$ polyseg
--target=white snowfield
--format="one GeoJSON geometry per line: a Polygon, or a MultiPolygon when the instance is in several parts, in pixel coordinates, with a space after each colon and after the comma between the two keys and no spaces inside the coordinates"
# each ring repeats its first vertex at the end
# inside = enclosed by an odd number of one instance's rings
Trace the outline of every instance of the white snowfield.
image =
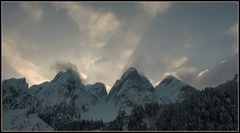
{"type": "Polygon", "coordinates": [[[53,129],[52,127],[47,124],[38,117],[36,113],[27,116],[26,113],[27,109],[16,109],[12,110],[4,111],[3,118],[2,117],[3,123],[3,131],[52,131],[53,129]]]}
{"type": "Polygon", "coordinates": [[[69,116],[70,116],[70,121],[81,120],[79,119],[99,120],[103,120],[104,122],[108,122],[114,120],[120,110],[124,110],[128,115],[135,106],[146,103],[155,102],[162,104],[172,102],[170,103],[181,101],[183,92],[182,87],[189,86],[172,76],[167,77],[158,85],[154,88],[148,79],[134,68],[130,67],[114,85],[108,95],[104,84],[98,82],[92,85],[84,85],[75,71],[71,70],[63,72],[59,72],[52,81],[43,83],[39,85],[35,85],[29,88],[25,79],[14,79],[4,80],[2,85],[3,91],[3,130],[12,130],[23,131],[27,130],[32,131],[39,131],[44,130],[46,131],[53,130],[53,128],[37,116],[40,113],[44,113],[59,106],[63,107],[64,109],[68,109],[73,114],[63,114],[69,116]],[[27,116],[27,112],[31,112],[32,109],[34,111],[27,116]],[[25,105],[27,101],[28,105],[25,105]]]}
{"type": "Polygon", "coordinates": [[[81,114],[82,119],[97,120],[101,120],[102,118],[103,122],[109,122],[115,119],[117,115],[118,111],[119,110],[117,106],[110,102],[107,102],[103,100],[101,100],[101,101],[94,105],[90,107],[89,111],[85,112],[81,114]]]}

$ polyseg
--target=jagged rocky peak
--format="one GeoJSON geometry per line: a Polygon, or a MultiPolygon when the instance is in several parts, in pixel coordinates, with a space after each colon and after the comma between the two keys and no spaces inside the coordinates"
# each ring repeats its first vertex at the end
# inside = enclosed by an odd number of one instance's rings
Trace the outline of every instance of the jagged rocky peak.
{"type": "Polygon", "coordinates": [[[119,80],[115,83],[113,87],[109,93],[108,98],[108,102],[111,102],[118,106],[120,110],[123,110],[127,112],[128,113],[130,113],[132,108],[140,104],[152,102],[154,99],[152,92],[153,88],[152,84],[150,82],[144,75],[140,74],[139,73],[135,68],[131,67],[124,72],[120,80],[119,80]]]}
{"type": "Polygon", "coordinates": [[[196,89],[193,87],[183,82],[175,77],[171,75],[169,75],[166,77],[155,87],[154,91],[155,96],[158,100],[158,102],[163,103],[173,103],[182,101],[185,97],[186,96],[192,94],[196,89]]]}
{"type": "Polygon", "coordinates": [[[20,78],[18,79],[14,78],[10,78],[12,79],[7,79],[2,82],[2,87],[5,93],[5,91],[8,91],[8,89],[13,89],[17,90],[16,89],[18,90],[27,91],[28,87],[28,83],[27,83],[25,78],[20,78]]]}
{"type": "Polygon", "coordinates": [[[175,82],[182,82],[180,80],[175,77],[171,75],[169,75],[163,79],[157,86],[161,85],[168,86],[168,85],[173,83],[173,82],[177,83],[175,82]]]}
{"type": "Polygon", "coordinates": [[[123,80],[129,77],[132,77],[139,76],[139,74],[136,68],[132,67],[129,67],[123,74],[121,78],[123,80]]]}
{"type": "Polygon", "coordinates": [[[105,88],[105,85],[104,84],[100,82],[97,82],[92,85],[90,86],[94,86],[100,88],[105,88]]]}
{"type": "Polygon", "coordinates": [[[3,99],[2,97],[3,103],[3,108],[6,109],[24,108],[29,106],[33,104],[35,102],[31,96],[29,94],[28,83],[27,83],[25,78],[15,79],[17,78],[13,78],[5,80],[2,82],[3,94],[3,99]]]}
{"type": "Polygon", "coordinates": [[[175,90],[175,89],[177,90],[182,87],[185,86],[186,86],[188,85],[175,77],[171,75],[169,75],[165,77],[155,88],[155,90],[162,89],[166,90],[172,88],[175,90]]]}
{"type": "Polygon", "coordinates": [[[115,84],[113,86],[109,93],[108,98],[111,99],[112,97],[113,96],[117,94],[120,90],[121,89],[124,82],[128,80],[127,79],[129,80],[129,77],[132,76],[136,77],[140,77],[138,74],[137,70],[133,67],[130,67],[125,71],[124,72],[119,80],[117,80],[115,84]]]}
{"type": "Polygon", "coordinates": [[[98,82],[92,85],[87,85],[87,87],[90,91],[91,93],[98,97],[101,97],[102,98],[107,96],[107,93],[106,88],[104,84],[100,82],[98,82]]]}
{"type": "Polygon", "coordinates": [[[79,75],[78,72],[72,69],[69,69],[65,71],[60,71],[51,82],[56,83],[64,84],[67,83],[76,84],[81,83],[79,84],[83,85],[82,83],[79,75]]]}
{"type": "Polygon", "coordinates": [[[62,79],[66,78],[65,79],[71,78],[76,79],[80,79],[80,78],[77,72],[72,69],[67,69],[69,70],[61,71],[57,74],[53,80],[54,81],[62,79]]]}
{"type": "MultiPolygon", "coordinates": [[[[112,88],[109,94],[109,98],[110,97],[115,93],[119,93],[117,92],[119,91],[124,87],[125,89],[124,85],[128,84],[130,84],[128,83],[133,84],[133,83],[138,84],[137,86],[138,86],[137,88],[141,89],[139,88],[150,90],[152,91],[153,89],[153,87],[149,80],[143,75],[138,72],[136,68],[132,67],[129,67],[123,74],[120,79],[116,81],[116,82],[112,88]]],[[[125,87],[128,88],[136,88],[136,87],[134,84],[135,87],[125,87]]]]}
{"type": "Polygon", "coordinates": [[[129,67],[123,74],[121,78],[122,81],[123,79],[123,81],[127,79],[132,79],[141,81],[143,84],[144,82],[143,86],[144,84],[146,88],[151,90],[152,88],[153,90],[153,87],[151,83],[150,82],[147,77],[146,77],[135,68],[133,67],[129,67]]]}

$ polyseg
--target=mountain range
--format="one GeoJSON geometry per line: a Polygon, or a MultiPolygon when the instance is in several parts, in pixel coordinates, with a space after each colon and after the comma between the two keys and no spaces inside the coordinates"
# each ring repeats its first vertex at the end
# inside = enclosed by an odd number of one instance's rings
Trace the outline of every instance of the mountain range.
{"type": "Polygon", "coordinates": [[[59,128],[63,125],[76,121],[85,120],[101,120],[105,122],[113,121],[116,118],[120,111],[124,111],[126,115],[130,115],[133,109],[138,106],[150,103],[157,103],[160,105],[179,103],[192,94],[197,91],[197,89],[183,82],[175,77],[170,75],[164,78],[159,84],[154,87],[148,79],[147,77],[140,73],[134,68],[130,66],[123,74],[120,79],[116,81],[108,95],[104,84],[99,82],[91,85],[85,85],[81,80],[78,73],[71,69],[59,72],[51,81],[29,87],[25,78],[17,79],[13,78],[2,81],[2,97],[3,119],[3,130],[35,130],[39,131],[44,130],[54,130],[59,128]]]}

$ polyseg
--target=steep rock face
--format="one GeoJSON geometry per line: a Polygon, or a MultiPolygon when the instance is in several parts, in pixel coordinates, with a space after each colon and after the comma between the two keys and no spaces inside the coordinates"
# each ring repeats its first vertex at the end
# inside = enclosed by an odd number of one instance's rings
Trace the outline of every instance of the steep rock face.
{"type": "Polygon", "coordinates": [[[92,85],[88,85],[87,88],[92,94],[100,100],[102,100],[106,101],[107,99],[107,93],[105,85],[102,83],[98,82],[92,85]]]}
{"type": "Polygon", "coordinates": [[[182,101],[184,98],[185,97],[192,94],[196,89],[189,85],[185,83],[170,75],[165,78],[155,87],[154,92],[155,98],[157,99],[158,103],[173,103],[182,101]]]}
{"type": "Polygon", "coordinates": [[[85,87],[81,81],[78,73],[71,69],[67,70],[65,72],[61,71],[60,71],[51,82],[57,84],[64,86],[70,85],[76,87],[83,88],[85,87]]]}
{"type": "Polygon", "coordinates": [[[127,71],[125,71],[120,80],[117,81],[114,85],[109,94],[108,101],[108,102],[112,102],[120,108],[120,110],[124,110],[128,113],[131,112],[131,109],[136,106],[140,104],[146,103],[154,101],[154,98],[152,92],[153,87],[152,85],[146,77],[138,73],[138,71],[134,68],[130,67],[127,71]]]}
{"type": "Polygon", "coordinates": [[[25,108],[30,105],[33,104],[34,100],[31,96],[28,89],[28,84],[26,83],[26,79],[24,78],[19,79],[11,78],[12,79],[5,80],[2,82],[3,96],[3,105],[4,109],[10,109],[21,108],[25,108]]]}

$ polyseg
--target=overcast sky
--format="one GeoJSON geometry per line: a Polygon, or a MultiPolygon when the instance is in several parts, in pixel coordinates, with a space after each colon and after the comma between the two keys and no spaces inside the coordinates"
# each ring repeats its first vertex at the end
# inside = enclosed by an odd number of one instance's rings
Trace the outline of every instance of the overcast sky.
{"type": "Polygon", "coordinates": [[[232,79],[235,73],[238,73],[238,26],[238,4],[233,2],[199,3],[134,2],[120,2],[116,3],[105,2],[101,3],[73,2],[43,2],[39,3],[35,2],[2,2],[2,9],[2,79],[25,77],[30,85],[37,84],[53,79],[60,67],[67,66],[73,66],[77,69],[85,84],[91,84],[98,81],[104,83],[109,89],[128,67],[133,66],[149,78],[154,85],[170,74],[199,89],[208,86],[215,86],[227,80],[232,79]]]}

